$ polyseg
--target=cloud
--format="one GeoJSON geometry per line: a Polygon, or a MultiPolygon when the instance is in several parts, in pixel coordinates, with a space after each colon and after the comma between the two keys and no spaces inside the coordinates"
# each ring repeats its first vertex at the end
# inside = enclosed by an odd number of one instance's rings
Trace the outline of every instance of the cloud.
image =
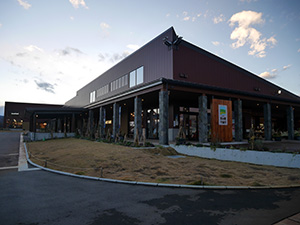
{"type": "Polygon", "coordinates": [[[109,30],[111,28],[110,25],[104,22],[103,21],[100,25],[100,26],[103,32],[104,36],[104,37],[108,37],[110,35],[109,30]]]}
{"type": "Polygon", "coordinates": [[[66,49],[58,50],[59,54],[64,56],[68,55],[72,55],[70,54],[74,53],[78,55],[79,54],[83,54],[83,52],[76,48],[68,47],[64,48],[66,49]]]}
{"type": "Polygon", "coordinates": [[[131,53],[127,51],[125,51],[121,53],[108,54],[110,53],[99,53],[98,55],[100,63],[101,62],[108,61],[112,63],[116,63],[116,62],[120,61],[125,58],[131,53]]]}
{"type": "Polygon", "coordinates": [[[54,89],[54,85],[47,82],[34,80],[36,84],[38,87],[38,89],[44,90],[44,91],[55,94],[54,89]]]}
{"type": "Polygon", "coordinates": [[[271,37],[268,39],[267,38],[267,42],[269,42],[273,45],[276,45],[277,44],[277,40],[273,37],[275,36],[271,37]]]}
{"type": "Polygon", "coordinates": [[[70,20],[74,21],[72,20],[76,19],[72,16],[70,16],[70,20]]]}
{"type": "Polygon", "coordinates": [[[212,41],[212,44],[216,46],[220,45],[220,42],[216,41],[212,41]]]}
{"type": "Polygon", "coordinates": [[[218,24],[218,23],[226,21],[225,20],[225,16],[222,14],[221,13],[218,17],[214,17],[213,20],[214,24],[218,24]]]}
{"type": "Polygon", "coordinates": [[[19,52],[21,53],[16,53],[16,56],[21,57],[23,57],[29,55],[25,52],[19,52]]]}
{"type": "Polygon", "coordinates": [[[168,13],[166,14],[166,18],[168,18],[172,15],[169,13],[168,13]]]}
{"type": "Polygon", "coordinates": [[[276,77],[278,75],[275,73],[271,73],[266,71],[266,72],[261,73],[259,76],[266,79],[272,79],[276,77]]]}
{"type": "Polygon", "coordinates": [[[299,52],[300,54],[300,47],[297,52],[299,52]]]}
{"type": "MultiPolygon", "coordinates": [[[[197,18],[198,17],[202,14],[194,15],[191,16],[187,14],[190,14],[186,11],[185,11],[181,14],[183,15],[183,19],[181,20],[185,21],[189,21],[192,20],[190,21],[195,22],[197,18]]],[[[177,15],[177,18],[179,18],[179,15],[177,15]]]]}
{"type": "Polygon", "coordinates": [[[283,70],[286,70],[292,66],[290,63],[289,65],[285,66],[283,66],[283,70]]]}
{"type": "Polygon", "coordinates": [[[100,24],[101,29],[104,30],[111,28],[110,27],[107,23],[103,22],[100,24]]]}
{"type": "Polygon", "coordinates": [[[22,0],[18,0],[19,4],[25,8],[23,9],[27,9],[26,10],[30,8],[32,6],[30,4],[25,1],[22,0]]]}
{"type": "Polygon", "coordinates": [[[39,52],[43,52],[43,49],[40,48],[34,45],[28,45],[30,46],[25,46],[24,49],[30,52],[39,51],[39,52]]]}
{"type": "Polygon", "coordinates": [[[83,0],[69,0],[69,1],[73,6],[73,7],[77,9],[77,7],[78,9],[80,5],[81,6],[87,9],[89,8],[87,7],[85,1],[83,0]]]}
{"type": "Polygon", "coordinates": [[[271,70],[271,72],[266,71],[260,74],[259,76],[266,79],[272,79],[278,76],[281,72],[286,70],[292,66],[290,63],[289,65],[285,66],[283,66],[282,70],[274,69],[271,70]]]}
{"type": "Polygon", "coordinates": [[[140,48],[140,46],[138,45],[132,44],[128,44],[126,47],[130,49],[135,51],[136,50],[140,48]]]}
{"type": "Polygon", "coordinates": [[[247,52],[250,55],[254,55],[257,57],[261,58],[266,56],[266,52],[265,50],[267,46],[271,46],[271,47],[277,43],[277,41],[273,36],[268,39],[264,38],[262,40],[261,36],[262,36],[260,32],[251,26],[258,24],[262,24],[265,22],[262,18],[262,13],[258,13],[253,11],[243,11],[233,15],[229,20],[230,24],[228,25],[233,28],[237,22],[238,25],[231,34],[230,38],[237,41],[230,46],[235,49],[244,46],[245,44],[249,44],[251,50],[247,52]]]}
{"type": "Polygon", "coordinates": [[[124,53],[115,53],[111,56],[110,60],[112,63],[116,63],[116,62],[120,61],[128,56],[130,53],[126,51],[122,52],[124,53]]]}
{"type": "Polygon", "coordinates": [[[0,22],[0,27],[1,29],[2,25],[0,22]]]}
{"type": "Polygon", "coordinates": [[[99,53],[98,57],[99,55],[99,61],[102,61],[100,62],[105,61],[106,57],[101,53],[99,53]]]}

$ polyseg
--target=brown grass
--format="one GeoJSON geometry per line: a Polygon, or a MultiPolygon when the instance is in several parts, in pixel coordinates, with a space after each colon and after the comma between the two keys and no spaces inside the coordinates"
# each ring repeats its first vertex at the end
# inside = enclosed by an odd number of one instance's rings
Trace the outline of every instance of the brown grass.
{"type": "Polygon", "coordinates": [[[114,144],[109,144],[77,139],[60,139],[41,142],[36,142],[28,143],[28,150],[32,155],[31,160],[36,163],[44,166],[44,160],[47,160],[48,167],[58,170],[85,175],[100,177],[101,172],[100,168],[103,168],[103,177],[107,178],[134,181],[153,182],[183,184],[199,184],[203,183],[207,185],[249,186],[272,185],[300,185],[300,169],[281,168],[270,166],[262,166],[243,163],[212,160],[194,157],[178,158],[169,158],[165,155],[177,155],[176,151],[172,148],[162,149],[164,148],[148,149],[135,149],[114,144]]]}

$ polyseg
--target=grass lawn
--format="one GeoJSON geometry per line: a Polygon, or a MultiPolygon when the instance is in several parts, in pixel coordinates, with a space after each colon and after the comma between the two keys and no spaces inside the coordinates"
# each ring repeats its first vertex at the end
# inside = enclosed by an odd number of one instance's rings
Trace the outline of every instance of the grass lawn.
{"type": "Polygon", "coordinates": [[[46,159],[48,167],[54,169],[79,174],[100,177],[101,173],[99,168],[103,168],[103,177],[107,178],[134,181],[152,182],[182,184],[199,184],[202,182],[207,185],[250,186],[273,185],[300,185],[300,169],[281,168],[270,166],[262,166],[250,164],[206,159],[196,157],[172,158],[167,157],[167,155],[178,155],[176,151],[172,148],[140,149],[135,149],[114,144],[103,143],[71,138],[72,139],[60,139],[27,143],[28,150],[32,155],[31,160],[36,163],[43,166],[46,159]]]}

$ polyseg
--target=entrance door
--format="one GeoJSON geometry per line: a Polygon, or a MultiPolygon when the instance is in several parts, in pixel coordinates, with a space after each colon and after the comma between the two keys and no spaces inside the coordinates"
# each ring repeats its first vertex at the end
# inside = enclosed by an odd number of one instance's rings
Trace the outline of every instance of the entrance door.
{"type": "Polygon", "coordinates": [[[232,102],[227,100],[213,99],[212,102],[212,110],[211,125],[212,133],[211,131],[212,139],[212,140],[224,142],[231,142],[233,138],[232,135],[232,102]]]}

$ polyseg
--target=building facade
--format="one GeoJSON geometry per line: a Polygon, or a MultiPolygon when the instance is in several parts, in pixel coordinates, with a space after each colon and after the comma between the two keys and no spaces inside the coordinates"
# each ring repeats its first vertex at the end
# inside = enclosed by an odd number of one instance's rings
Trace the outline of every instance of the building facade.
{"type": "MultiPolygon", "coordinates": [[[[43,104],[28,103],[10,102],[5,102],[4,120],[3,127],[9,129],[16,129],[29,130],[30,124],[30,119],[31,118],[26,115],[26,110],[35,109],[40,109],[44,108],[53,109],[58,109],[63,107],[63,105],[43,104]]],[[[37,130],[45,130],[46,128],[48,123],[48,119],[37,118],[37,130]]]]}
{"type": "Polygon", "coordinates": [[[239,141],[248,137],[250,132],[255,132],[255,135],[268,140],[272,140],[272,132],[279,130],[286,131],[288,139],[294,139],[294,130],[300,127],[300,98],[292,93],[261,78],[254,74],[200,48],[184,40],[175,33],[173,26],[127,57],[84,87],[77,91],[76,96],[65,103],[65,108],[81,108],[80,117],[74,117],[74,127],[82,133],[90,135],[97,133],[97,137],[104,137],[109,133],[114,137],[125,133],[128,137],[139,138],[143,135],[148,139],[159,139],[160,144],[166,144],[170,141],[174,141],[180,131],[187,139],[202,142],[206,142],[214,140],[225,141],[239,141]]]}

